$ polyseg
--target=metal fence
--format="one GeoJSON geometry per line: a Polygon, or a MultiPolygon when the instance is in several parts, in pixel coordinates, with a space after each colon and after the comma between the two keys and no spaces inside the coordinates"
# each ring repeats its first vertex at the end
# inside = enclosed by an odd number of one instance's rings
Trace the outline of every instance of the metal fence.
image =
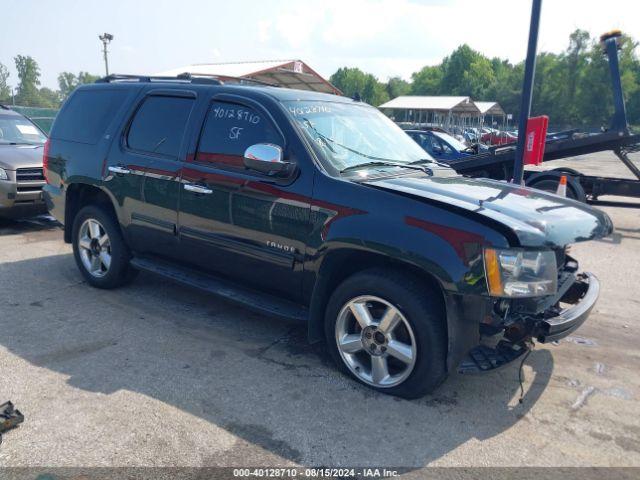
{"type": "Polygon", "coordinates": [[[50,108],[30,107],[12,105],[9,107],[19,113],[28,117],[46,133],[49,134],[52,124],[59,110],[50,108]]]}

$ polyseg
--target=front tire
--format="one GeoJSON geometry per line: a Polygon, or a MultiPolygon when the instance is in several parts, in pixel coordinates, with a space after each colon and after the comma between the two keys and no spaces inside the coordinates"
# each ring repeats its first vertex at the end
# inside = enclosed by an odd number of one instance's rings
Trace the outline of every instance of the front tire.
{"type": "Polygon", "coordinates": [[[417,398],[431,392],[446,379],[446,354],[447,348],[446,321],[440,293],[419,279],[393,270],[372,269],[354,275],[343,282],[332,295],[327,307],[325,321],[325,333],[330,352],[340,370],[364,384],[381,392],[408,398],[417,398]]]}
{"type": "Polygon", "coordinates": [[[136,272],[129,264],[131,256],[129,249],[124,240],[119,224],[113,215],[96,205],[89,205],[80,210],[74,221],[72,231],[72,242],[74,255],[77,265],[86,281],[91,285],[98,288],[109,289],[118,287],[132,280],[136,272]]]}

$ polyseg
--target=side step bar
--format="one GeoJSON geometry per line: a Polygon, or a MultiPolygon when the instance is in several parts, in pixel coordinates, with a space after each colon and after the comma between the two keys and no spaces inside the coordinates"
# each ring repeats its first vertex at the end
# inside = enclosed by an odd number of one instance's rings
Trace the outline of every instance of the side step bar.
{"type": "Polygon", "coordinates": [[[146,257],[134,257],[131,261],[131,265],[135,268],[157,274],[186,285],[200,289],[218,296],[235,303],[243,305],[253,310],[267,315],[301,321],[308,321],[308,310],[294,303],[275,296],[250,289],[228,280],[185,267],[178,266],[158,258],[146,257]]]}

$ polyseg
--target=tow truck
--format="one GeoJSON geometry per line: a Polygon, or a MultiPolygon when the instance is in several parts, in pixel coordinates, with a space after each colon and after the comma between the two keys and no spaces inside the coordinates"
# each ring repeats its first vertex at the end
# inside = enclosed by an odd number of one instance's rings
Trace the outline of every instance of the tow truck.
{"type": "MultiPolygon", "coordinates": [[[[618,56],[620,30],[615,30],[601,36],[600,39],[609,63],[614,104],[614,114],[608,128],[601,133],[590,134],[572,130],[556,133],[547,137],[543,158],[544,162],[611,150],[632,174],[634,178],[620,178],[586,175],[575,169],[562,167],[544,171],[524,171],[525,185],[547,191],[555,192],[562,176],[567,177],[567,196],[583,202],[604,206],[612,206],[640,208],[639,202],[601,200],[600,197],[605,195],[640,198],[640,169],[628,156],[633,153],[640,151],[640,135],[632,133],[629,129],[620,75],[618,56]]],[[[508,181],[513,178],[516,153],[515,145],[493,147],[485,152],[446,162],[459,173],[471,177],[483,177],[508,181]]]]}

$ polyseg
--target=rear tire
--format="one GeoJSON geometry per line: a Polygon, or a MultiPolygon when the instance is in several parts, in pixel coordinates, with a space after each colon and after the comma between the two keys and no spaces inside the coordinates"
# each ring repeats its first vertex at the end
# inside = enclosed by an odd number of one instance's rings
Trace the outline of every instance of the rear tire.
{"type": "Polygon", "coordinates": [[[72,230],[72,241],[74,256],[79,269],[87,282],[94,287],[105,289],[112,289],[130,282],[138,272],[130,266],[131,253],[123,238],[120,226],[114,216],[98,205],[90,205],[81,209],[75,217],[72,230]]]}
{"type": "Polygon", "coordinates": [[[346,280],[334,291],[327,306],[325,320],[325,335],[330,353],[340,370],[360,382],[378,391],[410,399],[420,397],[435,390],[446,378],[446,362],[447,342],[445,314],[440,293],[419,279],[393,270],[372,269],[354,275],[346,280]]]}
{"type": "MultiPolygon", "coordinates": [[[[561,175],[560,174],[556,176],[545,176],[538,179],[533,179],[527,186],[552,193],[556,192],[559,184],[561,175]]],[[[567,174],[567,197],[586,204],[586,193],[578,181],[572,176],[567,174]]]]}

